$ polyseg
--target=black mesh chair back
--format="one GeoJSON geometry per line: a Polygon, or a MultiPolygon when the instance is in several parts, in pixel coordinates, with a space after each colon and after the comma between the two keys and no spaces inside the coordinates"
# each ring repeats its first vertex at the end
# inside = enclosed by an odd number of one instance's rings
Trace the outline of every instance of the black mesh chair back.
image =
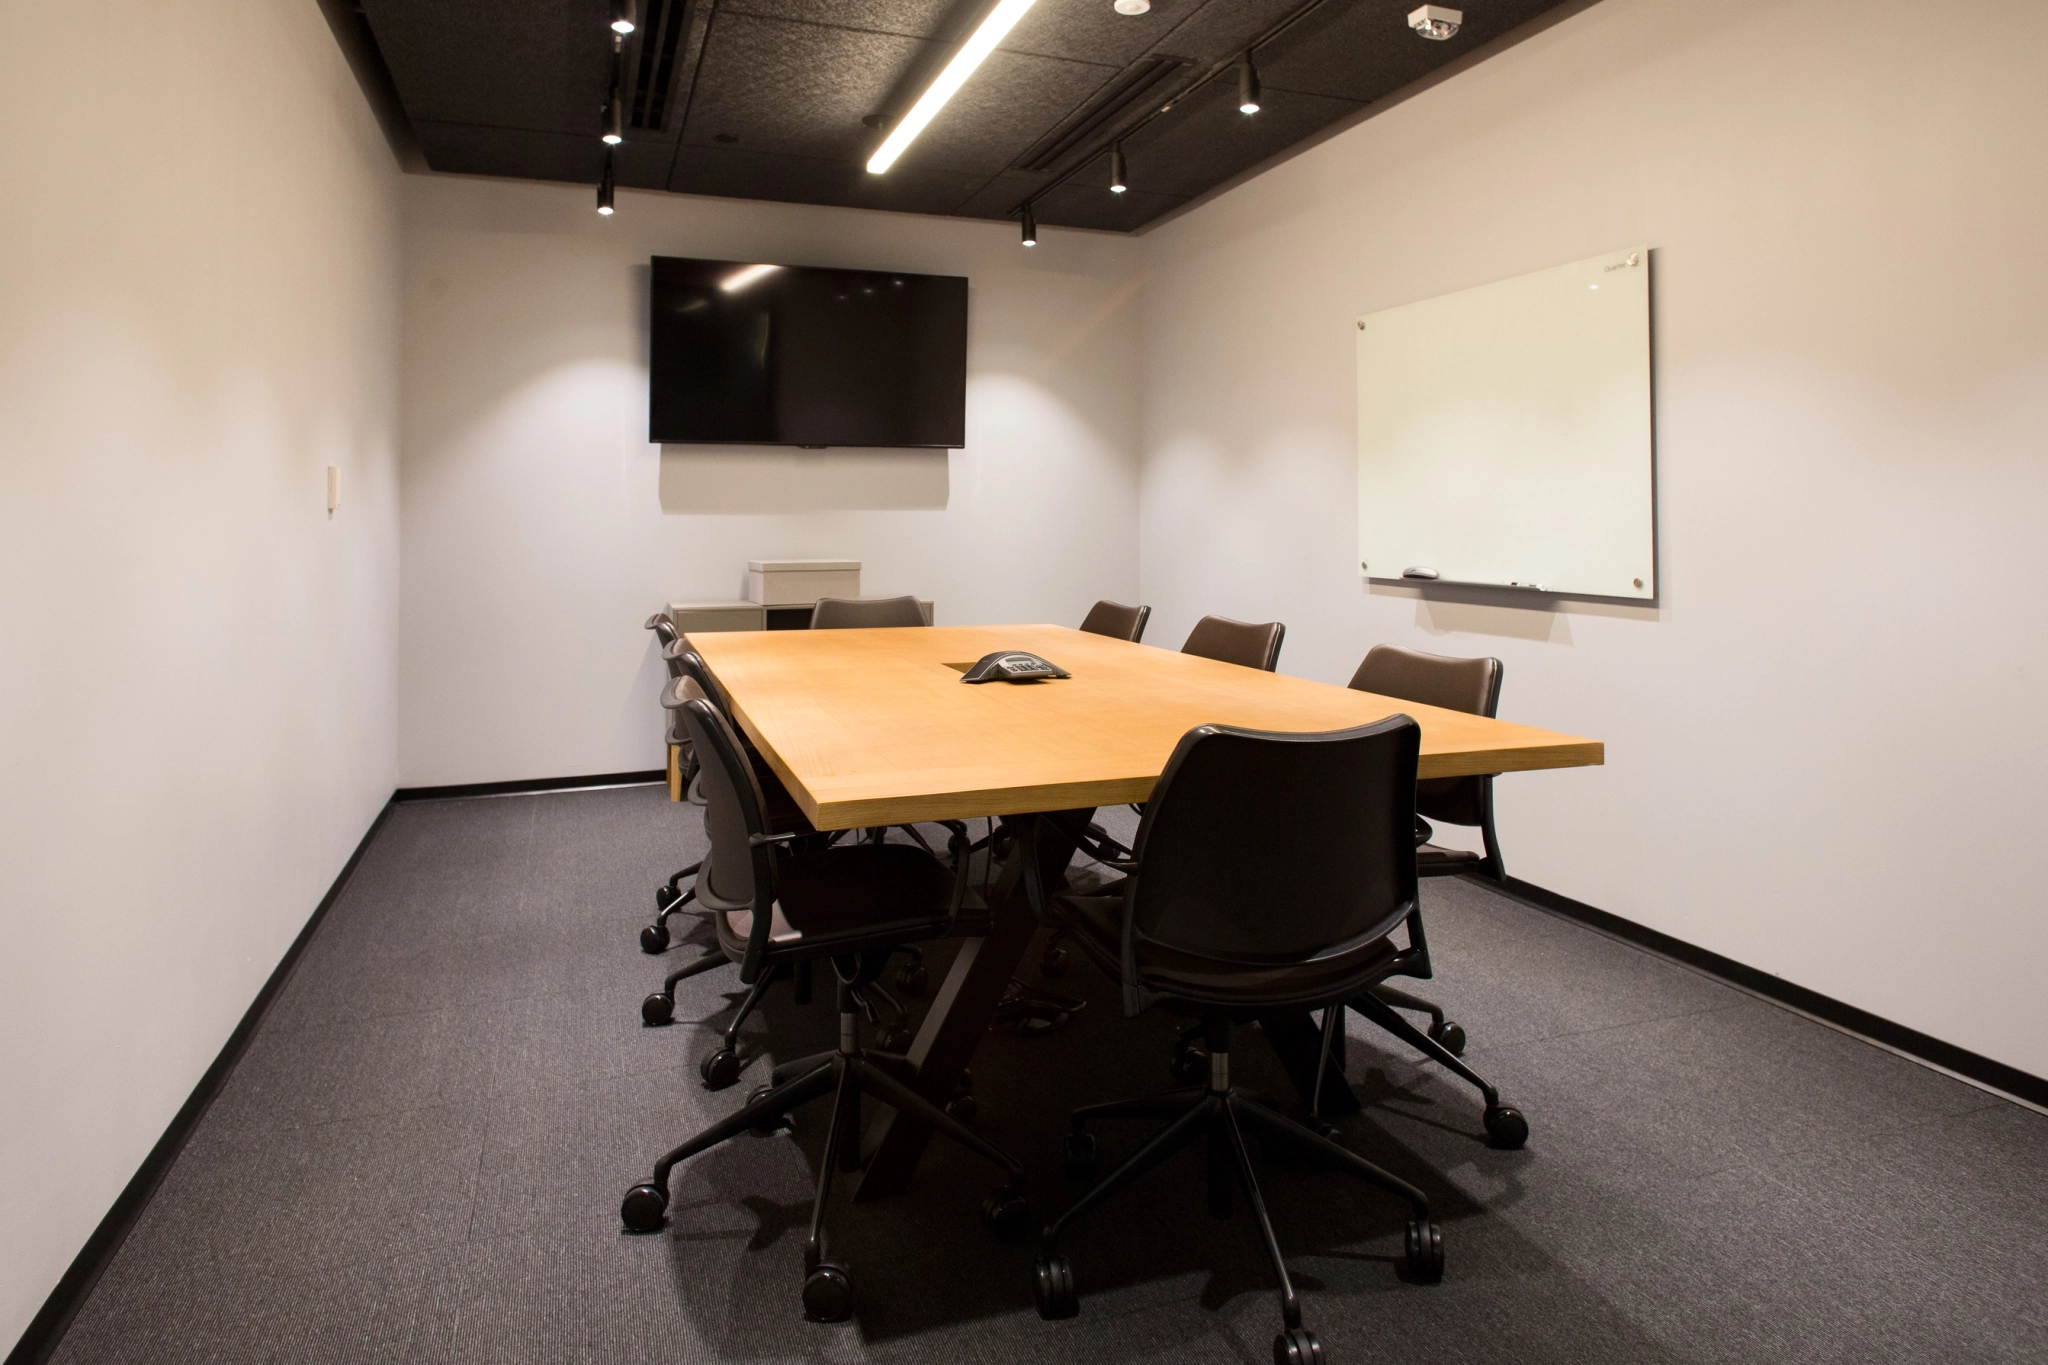
{"type": "Polygon", "coordinates": [[[1087,614],[1080,627],[1081,631],[1135,643],[1140,641],[1149,618],[1150,607],[1146,605],[1130,606],[1104,600],[1096,603],[1087,614]]]}
{"type": "MultiPolygon", "coordinates": [[[[1127,890],[1126,979],[1144,985],[1154,953],[1204,960],[1222,967],[1285,968],[1341,956],[1381,940],[1407,916],[1417,898],[1412,806],[1421,728],[1403,715],[1369,725],[1319,734],[1270,733],[1219,726],[1200,726],[1183,737],[1156,785],[1137,836],[1138,871],[1127,890]]],[[[1223,990],[1243,1004],[1298,993],[1288,971],[1254,970],[1223,990]]]]}
{"type": "Polygon", "coordinates": [[[1205,616],[1194,626],[1180,652],[1232,663],[1269,672],[1276,668],[1285,630],[1283,623],[1250,624],[1215,616],[1205,616]]]}
{"type": "Polygon", "coordinates": [[[775,895],[774,871],[761,788],[730,724],[710,702],[693,698],[680,709],[702,772],[701,786],[705,801],[705,828],[711,846],[696,881],[697,899],[710,910],[723,913],[752,912],[747,955],[741,966],[741,979],[751,985],[768,948],[775,895]]]}
{"type": "MultiPolygon", "coordinates": [[[[1498,658],[1451,658],[1382,645],[1371,649],[1349,683],[1351,688],[1393,698],[1491,718],[1496,715],[1504,670],[1498,658]]],[[[1424,818],[1470,826],[1491,824],[1490,776],[1427,779],[1418,784],[1417,810],[1424,818]]]]}
{"type": "Polygon", "coordinates": [[[819,598],[815,604],[811,622],[811,629],[922,627],[929,625],[917,598],[907,595],[893,598],[867,599],[819,598]]]}
{"type": "Polygon", "coordinates": [[[657,638],[658,646],[664,650],[679,637],[674,621],[667,611],[661,611],[650,616],[644,624],[644,628],[654,632],[657,638]]]}

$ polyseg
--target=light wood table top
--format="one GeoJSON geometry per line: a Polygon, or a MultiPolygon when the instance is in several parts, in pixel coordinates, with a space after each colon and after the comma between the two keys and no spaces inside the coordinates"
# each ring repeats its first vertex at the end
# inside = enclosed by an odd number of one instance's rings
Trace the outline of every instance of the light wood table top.
{"type": "Polygon", "coordinates": [[[1145,800],[1183,733],[1197,725],[1215,723],[1275,731],[1312,732],[1357,726],[1400,711],[1422,726],[1420,777],[1442,777],[1601,764],[1603,743],[1097,636],[1054,625],[1009,626],[705,633],[689,637],[730,696],[738,721],[811,819],[820,829],[841,829],[1107,805],[1145,800]],[[1072,673],[1071,679],[1028,684],[962,685],[961,668],[988,653],[1010,649],[1034,651],[1072,673]]]}

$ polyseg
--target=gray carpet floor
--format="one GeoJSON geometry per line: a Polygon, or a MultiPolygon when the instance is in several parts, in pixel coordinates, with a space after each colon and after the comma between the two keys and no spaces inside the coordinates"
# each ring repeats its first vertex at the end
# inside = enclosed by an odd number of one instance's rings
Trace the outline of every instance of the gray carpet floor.
{"type": "MultiPolygon", "coordinates": [[[[991,1179],[976,1159],[935,1144],[911,1192],[888,1202],[834,1207],[835,1254],[851,1264],[864,1305],[853,1323],[821,1327],[800,1317],[801,1248],[825,1115],[814,1107],[789,1135],[744,1138],[679,1167],[666,1233],[622,1236],[617,1201],[665,1147],[738,1105],[776,1057],[830,1046],[829,1003],[799,1010],[782,991],[749,1027],[749,1070],[739,1087],[707,1094],[695,1069],[739,995],[730,970],[687,983],[671,1028],[642,1028],[637,1005],[664,969],[635,945],[658,879],[702,850],[701,818],[655,788],[410,804],[392,812],[228,1082],[59,1347],[61,1362],[1083,1361],[1263,1362],[1279,1316],[1250,1220],[1207,1217],[1199,1153],[1171,1162],[1081,1227],[1068,1244],[1084,1300],[1078,1319],[1041,1323],[1030,1306],[1030,1248],[992,1241],[976,1216],[991,1179]]],[[[1446,1231],[1447,1277],[1426,1287],[1397,1275],[1404,1210],[1323,1170],[1275,1164],[1261,1178],[1314,1328],[1335,1362],[2043,1361],[2048,1344],[2048,1119],[1485,888],[1437,881],[1423,893],[1440,977],[1424,986],[1469,1032],[1468,1060],[1531,1117],[1526,1151],[1489,1150],[1474,1093],[1351,1019],[1348,1072],[1366,1110],[1342,1126],[1349,1145],[1428,1190],[1446,1231]]],[[[1041,1214],[1072,1198],[1057,1160],[1065,1111],[1074,1104],[1164,1087],[1174,1020],[1121,1018],[1109,989],[1078,967],[1060,986],[1091,998],[1070,1029],[1043,1038],[991,1033],[973,1065],[982,1130],[1028,1162],[1041,1214]]],[[[1237,1053],[1240,1077],[1286,1090],[1255,1035],[1237,1053]]],[[[1143,1126],[1102,1136],[1106,1161],[1136,1146],[1143,1126]]]]}

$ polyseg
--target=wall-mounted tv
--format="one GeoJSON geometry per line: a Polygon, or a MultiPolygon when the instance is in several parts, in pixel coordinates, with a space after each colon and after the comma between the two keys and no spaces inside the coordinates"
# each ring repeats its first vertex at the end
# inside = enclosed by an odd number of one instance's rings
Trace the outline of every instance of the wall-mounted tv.
{"type": "Polygon", "coordinates": [[[661,443],[767,444],[813,446],[964,447],[968,280],[960,277],[656,257],[652,264],[649,440],[661,443]]]}

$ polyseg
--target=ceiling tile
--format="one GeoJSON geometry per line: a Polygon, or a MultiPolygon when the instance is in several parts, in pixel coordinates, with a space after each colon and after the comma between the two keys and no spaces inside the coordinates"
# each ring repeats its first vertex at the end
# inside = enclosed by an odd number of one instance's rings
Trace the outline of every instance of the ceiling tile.
{"type": "Polygon", "coordinates": [[[611,35],[604,25],[602,7],[585,0],[363,0],[364,13],[397,86],[408,118],[415,123],[435,122],[597,134],[611,71],[611,35]]]}
{"type": "MultiPolygon", "coordinates": [[[[430,169],[441,172],[564,181],[596,185],[603,165],[604,146],[595,137],[417,121],[413,129],[430,169]]],[[[666,189],[674,147],[672,143],[631,137],[614,153],[614,181],[623,188],[666,189]]]]}
{"type": "Polygon", "coordinates": [[[1263,85],[1370,102],[1391,93],[1550,8],[1556,0],[1475,0],[1464,6],[1466,22],[1454,38],[1440,42],[1422,38],[1409,28],[1405,15],[1414,8],[1413,0],[1347,0],[1329,3],[1259,53],[1258,62],[1263,85]]]}
{"type": "Polygon", "coordinates": [[[1280,152],[1357,107],[1355,102],[1268,88],[1262,96],[1260,113],[1248,116],[1238,112],[1236,84],[1219,77],[1125,141],[1128,181],[1133,190],[1193,196],[1280,152]]]}

